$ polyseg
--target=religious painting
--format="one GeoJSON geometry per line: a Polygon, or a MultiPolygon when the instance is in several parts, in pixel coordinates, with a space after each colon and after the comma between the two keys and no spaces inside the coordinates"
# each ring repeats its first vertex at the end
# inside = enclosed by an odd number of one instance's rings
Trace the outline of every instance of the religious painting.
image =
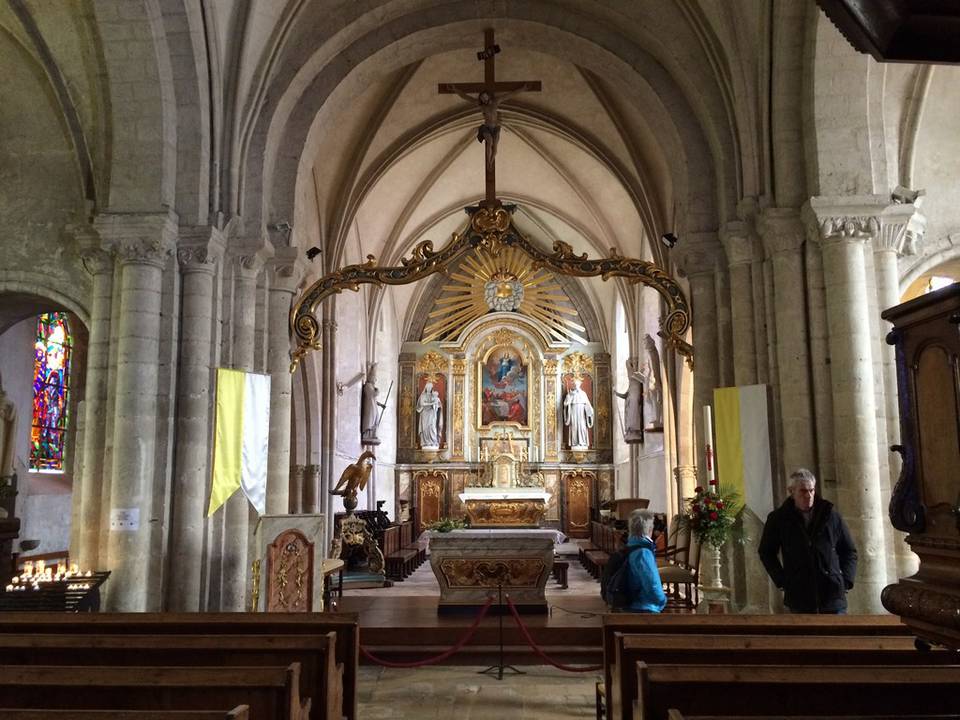
{"type": "MultiPolygon", "coordinates": [[[[446,376],[440,373],[418,373],[417,378],[417,396],[419,407],[427,408],[434,413],[432,425],[435,429],[439,448],[446,448],[446,435],[447,399],[446,376]],[[428,382],[430,386],[429,393],[433,402],[427,403],[428,398],[424,395],[428,382]]],[[[419,436],[421,447],[423,440],[423,433],[419,432],[419,436]]],[[[418,415],[418,420],[423,420],[422,414],[423,410],[418,415]]],[[[422,429],[419,421],[418,430],[422,429]]]]}
{"type": "Polygon", "coordinates": [[[518,350],[511,346],[497,346],[489,353],[485,362],[481,363],[479,368],[480,380],[479,386],[480,396],[480,422],[483,427],[496,423],[514,423],[523,427],[528,426],[528,368],[518,350]]]}
{"type": "MultiPolygon", "coordinates": [[[[564,422],[564,407],[568,394],[575,390],[574,373],[564,373],[561,377],[561,388],[562,392],[560,409],[558,409],[560,422],[563,430],[563,447],[569,449],[570,445],[568,428],[564,422]]],[[[586,395],[590,405],[596,413],[596,406],[594,398],[594,381],[592,375],[585,373],[576,375],[580,380],[580,388],[586,395]]],[[[589,447],[595,448],[595,426],[588,429],[589,441],[589,447]]]]}

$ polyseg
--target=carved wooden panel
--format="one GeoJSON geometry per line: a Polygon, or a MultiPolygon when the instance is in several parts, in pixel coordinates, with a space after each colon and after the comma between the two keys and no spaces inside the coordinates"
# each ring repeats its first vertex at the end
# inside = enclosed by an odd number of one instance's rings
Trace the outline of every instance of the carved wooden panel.
{"type": "Polygon", "coordinates": [[[299,530],[291,529],[283,532],[267,547],[267,596],[266,611],[271,612],[312,612],[314,556],[314,546],[299,530]]]}
{"type": "Polygon", "coordinates": [[[591,502],[593,491],[594,477],[592,473],[578,471],[566,474],[563,478],[563,494],[564,498],[563,519],[563,530],[568,536],[576,538],[590,538],[591,502]]]}
{"type": "Polygon", "coordinates": [[[427,526],[442,519],[447,513],[445,500],[447,475],[440,471],[421,472],[415,476],[417,511],[417,534],[423,532],[427,526]]]}
{"type": "Polygon", "coordinates": [[[955,369],[950,355],[946,348],[937,344],[924,347],[918,355],[915,375],[917,404],[917,420],[920,458],[922,470],[921,499],[928,509],[943,505],[948,507],[960,497],[960,476],[957,472],[957,460],[960,456],[960,433],[958,427],[957,389],[955,379],[955,369]]]}

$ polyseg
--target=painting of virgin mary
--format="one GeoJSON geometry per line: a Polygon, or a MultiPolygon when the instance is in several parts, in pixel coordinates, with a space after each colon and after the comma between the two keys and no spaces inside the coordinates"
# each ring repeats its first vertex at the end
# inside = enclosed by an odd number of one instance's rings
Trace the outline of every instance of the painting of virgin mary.
{"type": "Polygon", "coordinates": [[[481,424],[487,426],[493,423],[515,423],[521,426],[528,426],[528,392],[527,367],[518,351],[514,347],[502,346],[494,349],[480,366],[480,394],[481,424]]]}

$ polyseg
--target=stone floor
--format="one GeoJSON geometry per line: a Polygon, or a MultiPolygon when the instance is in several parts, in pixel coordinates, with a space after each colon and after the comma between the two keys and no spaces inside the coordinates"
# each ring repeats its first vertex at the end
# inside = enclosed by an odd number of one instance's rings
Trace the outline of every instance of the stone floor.
{"type": "Polygon", "coordinates": [[[400,669],[360,666],[359,716],[365,720],[407,719],[426,720],[488,720],[561,720],[565,718],[595,718],[595,686],[602,673],[569,673],[547,666],[524,666],[525,675],[514,675],[508,671],[499,682],[495,676],[477,674],[483,668],[439,666],[411,669],[400,669]]]}

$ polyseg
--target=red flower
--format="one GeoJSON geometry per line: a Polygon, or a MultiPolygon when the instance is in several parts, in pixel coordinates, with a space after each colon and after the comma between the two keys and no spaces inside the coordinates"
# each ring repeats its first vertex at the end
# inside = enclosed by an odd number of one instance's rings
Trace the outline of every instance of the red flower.
{"type": "Polygon", "coordinates": [[[717,512],[710,512],[709,516],[711,520],[716,520],[720,517],[719,516],[717,512]]]}
{"type": "Polygon", "coordinates": [[[704,492],[704,488],[702,486],[699,486],[695,487],[695,493],[700,494],[701,494],[704,492]]]}

